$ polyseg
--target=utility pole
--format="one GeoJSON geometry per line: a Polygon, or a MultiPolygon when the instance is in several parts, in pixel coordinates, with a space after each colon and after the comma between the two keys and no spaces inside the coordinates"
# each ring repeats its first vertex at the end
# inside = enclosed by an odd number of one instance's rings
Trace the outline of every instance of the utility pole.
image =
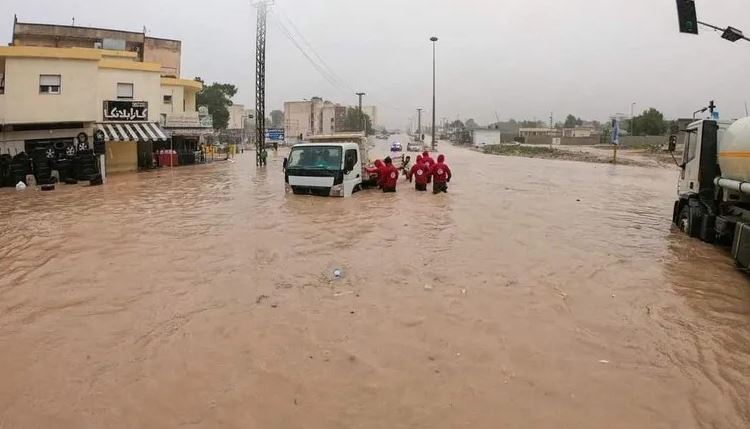
{"type": "Polygon", "coordinates": [[[265,71],[266,49],[266,28],[267,6],[266,0],[261,0],[256,3],[257,11],[256,53],[256,116],[255,120],[256,128],[256,166],[260,166],[262,159],[261,155],[265,145],[265,71]]]}
{"type": "Polygon", "coordinates": [[[418,135],[417,140],[421,142],[422,141],[421,120],[421,114],[423,109],[422,108],[418,108],[417,110],[418,112],[418,116],[417,135],[418,135]]]}
{"type": "Polygon", "coordinates": [[[436,65],[435,57],[436,55],[436,43],[439,39],[433,35],[429,40],[432,41],[433,49],[433,85],[432,120],[432,128],[431,132],[432,136],[432,143],[431,141],[433,152],[436,148],[436,137],[435,133],[436,131],[435,127],[436,107],[436,98],[435,94],[436,90],[436,71],[435,73],[436,65]]]}
{"type": "Polygon", "coordinates": [[[359,100],[358,104],[359,106],[359,113],[360,125],[361,131],[362,131],[367,135],[366,131],[362,106],[362,97],[367,94],[363,92],[357,92],[359,93],[354,93],[358,96],[359,100]]]}

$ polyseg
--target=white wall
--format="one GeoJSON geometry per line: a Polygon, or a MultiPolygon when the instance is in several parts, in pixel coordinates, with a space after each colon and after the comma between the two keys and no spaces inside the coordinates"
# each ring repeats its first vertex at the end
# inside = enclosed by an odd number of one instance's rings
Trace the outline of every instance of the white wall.
{"type": "Polygon", "coordinates": [[[162,105],[161,77],[159,72],[153,72],[132,70],[106,69],[99,69],[98,82],[98,89],[97,100],[95,104],[98,108],[97,121],[103,121],[103,101],[108,100],[117,100],[117,83],[130,83],[134,84],[134,101],[144,101],[148,102],[148,120],[151,122],[159,122],[162,105]]]}
{"type": "Polygon", "coordinates": [[[168,114],[177,113],[185,113],[183,108],[185,99],[185,88],[181,86],[163,85],[161,88],[162,101],[160,103],[161,108],[160,113],[168,114]],[[165,95],[172,95],[172,104],[165,104],[163,101],[165,95]]]}
{"type": "Polygon", "coordinates": [[[0,95],[4,100],[5,108],[0,111],[0,123],[18,123],[91,122],[97,119],[96,92],[91,89],[92,82],[96,82],[98,69],[97,61],[62,59],[32,58],[18,58],[8,57],[6,61],[6,72],[5,95],[0,95]],[[61,94],[43,94],[39,92],[40,74],[61,75],[61,94]]]}
{"type": "Polygon", "coordinates": [[[498,130],[473,130],[473,142],[474,146],[496,145],[501,144],[501,132],[498,130]]]}

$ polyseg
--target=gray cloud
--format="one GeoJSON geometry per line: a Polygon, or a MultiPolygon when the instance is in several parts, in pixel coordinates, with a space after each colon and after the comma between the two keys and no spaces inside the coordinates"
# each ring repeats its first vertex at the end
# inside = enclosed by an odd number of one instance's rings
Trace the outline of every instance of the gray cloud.
{"type": "MultiPolygon", "coordinates": [[[[495,120],[495,111],[502,118],[547,119],[551,110],[559,120],[569,112],[588,119],[603,119],[615,112],[629,113],[631,102],[636,102],[638,110],[651,106],[659,108],[669,117],[686,116],[712,98],[716,100],[724,117],[744,116],[744,102],[750,97],[746,76],[750,66],[750,43],[740,41],[734,44],[721,40],[718,34],[704,29],[699,37],[677,33],[676,7],[673,0],[572,0],[560,1],[538,0],[453,1],[437,0],[277,0],[269,22],[267,109],[281,108],[284,100],[307,98],[317,95],[344,103],[355,103],[354,89],[367,92],[366,102],[379,105],[384,120],[390,126],[404,126],[416,107],[430,108],[431,100],[431,51],[429,35],[438,35],[438,117],[472,117],[482,124],[495,120]],[[281,15],[289,18],[342,81],[333,85],[321,76],[283,34],[277,23],[281,15]]],[[[212,2],[188,0],[131,0],[126,4],[84,0],[3,0],[0,9],[0,41],[10,41],[13,12],[27,22],[70,23],[74,15],[77,24],[140,31],[145,24],[150,35],[183,40],[183,76],[233,83],[241,87],[236,102],[254,105],[254,48],[255,12],[248,0],[219,0],[212,2]]],[[[744,0],[696,1],[700,19],[720,25],[733,25],[750,33],[750,13],[744,0]]]]}

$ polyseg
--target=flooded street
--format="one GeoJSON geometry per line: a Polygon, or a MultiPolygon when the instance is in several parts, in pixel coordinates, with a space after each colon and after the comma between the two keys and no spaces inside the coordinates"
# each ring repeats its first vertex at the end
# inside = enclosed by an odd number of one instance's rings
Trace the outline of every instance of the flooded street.
{"type": "Polygon", "coordinates": [[[366,190],[349,199],[285,196],[281,168],[283,153],[270,154],[268,170],[256,172],[251,152],[234,162],[111,177],[104,187],[60,186],[53,192],[0,190],[0,428],[370,428],[746,428],[750,426],[750,279],[735,269],[727,251],[669,231],[677,178],[674,170],[484,155],[445,144],[440,145],[455,175],[448,194],[417,193],[402,182],[396,195],[366,190]],[[336,267],[343,271],[342,279],[332,279],[336,267]]]}

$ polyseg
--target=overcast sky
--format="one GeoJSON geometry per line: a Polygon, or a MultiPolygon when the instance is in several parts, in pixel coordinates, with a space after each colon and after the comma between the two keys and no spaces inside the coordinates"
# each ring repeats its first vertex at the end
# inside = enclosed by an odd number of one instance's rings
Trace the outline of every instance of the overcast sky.
{"type": "MultiPolygon", "coordinates": [[[[386,126],[404,127],[418,106],[429,110],[431,103],[431,35],[438,35],[438,118],[473,118],[482,124],[507,118],[546,120],[553,111],[556,122],[570,112],[585,119],[604,119],[617,112],[629,114],[632,101],[638,111],[653,106],[663,111],[667,117],[687,117],[714,98],[723,117],[743,116],[750,93],[750,42],[729,43],[712,31],[701,29],[701,36],[678,34],[675,0],[371,0],[276,0],[269,18],[267,69],[267,110],[282,108],[284,101],[320,96],[338,103],[355,104],[355,91],[366,91],[365,104],[376,104],[386,126]],[[307,41],[338,78],[324,79],[282,31],[279,20],[296,36],[300,46],[307,41]]],[[[74,16],[77,24],[137,31],[146,25],[149,35],[183,40],[183,77],[236,84],[241,89],[234,102],[254,105],[255,11],[248,0],[130,0],[121,3],[96,0],[0,0],[0,43],[11,40],[13,13],[23,22],[70,24],[74,16]]],[[[721,26],[732,25],[750,33],[750,4],[745,0],[696,0],[700,20],[721,26]]]]}

